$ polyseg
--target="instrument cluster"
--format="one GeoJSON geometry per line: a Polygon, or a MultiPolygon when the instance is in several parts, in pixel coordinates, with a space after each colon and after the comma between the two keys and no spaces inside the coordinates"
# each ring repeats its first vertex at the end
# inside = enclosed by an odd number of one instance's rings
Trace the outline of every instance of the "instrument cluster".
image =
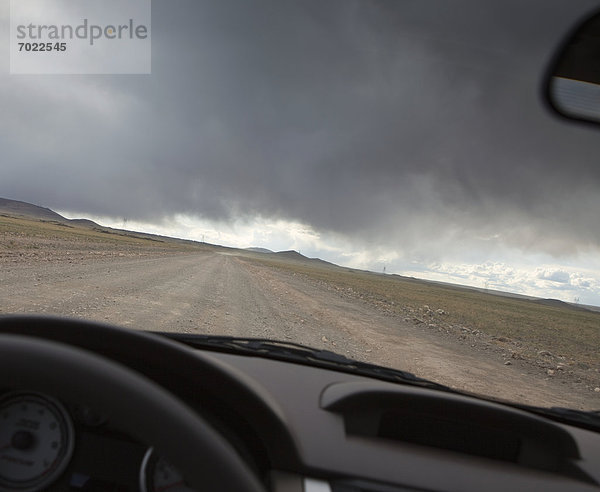
{"type": "Polygon", "coordinates": [[[177,470],[147,446],[111,427],[107,418],[82,405],[66,405],[51,396],[36,392],[22,391],[11,391],[0,395],[0,491],[35,492],[45,490],[104,491],[108,490],[152,492],[167,489],[173,492],[186,492],[190,490],[177,470]]]}

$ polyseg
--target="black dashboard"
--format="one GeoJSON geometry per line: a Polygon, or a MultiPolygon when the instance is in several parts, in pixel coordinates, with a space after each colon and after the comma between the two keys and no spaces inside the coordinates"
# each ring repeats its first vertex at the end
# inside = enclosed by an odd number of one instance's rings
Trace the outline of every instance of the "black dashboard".
{"type": "MultiPolygon", "coordinates": [[[[410,386],[394,384],[338,371],[258,357],[193,349],[173,339],[177,337],[136,332],[71,320],[0,317],[0,342],[12,333],[62,343],[88,351],[127,368],[167,390],[225,439],[263,489],[277,491],[332,491],[337,492],[423,490],[442,491],[453,490],[598,490],[600,477],[600,433],[565,425],[502,404],[410,386]]],[[[65,463],[45,490],[135,491],[140,490],[186,490],[176,469],[151,448],[154,444],[87,402],[40,392],[41,387],[22,387],[16,374],[13,385],[3,383],[0,404],[0,426],[5,426],[24,399],[30,399],[30,410],[65,413],[70,423],[63,427],[73,434],[68,444],[50,436],[48,442],[57,442],[58,451],[47,456],[47,467],[52,468],[52,458],[61,452],[65,463]]],[[[15,490],[15,482],[5,481],[15,465],[0,443],[0,490],[15,490]]],[[[212,466],[216,481],[208,482],[203,490],[230,490],[228,469],[212,466]]],[[[174,420],[152,421],[167,442],[171,431],[178,436],[174,420]]],[[[183,459],[191,453],[190,462],[200,465],[212,457],[186,451],[186,446],[179,443],[183,459]]],[[[12,440],[24,449],[32,444],[22,432],[17,440],[13,431],[12,440]]],[[[18,490],[36,490],[24,486],[18,490]]],[[[78,374],[71,375],[75,384],[78,374]]]]}

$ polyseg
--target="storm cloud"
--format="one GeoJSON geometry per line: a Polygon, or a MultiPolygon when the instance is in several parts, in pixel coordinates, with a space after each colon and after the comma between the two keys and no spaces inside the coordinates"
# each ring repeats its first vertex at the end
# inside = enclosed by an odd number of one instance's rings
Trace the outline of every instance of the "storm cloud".
{"type": "Polygon", "coordinates": [[[253,216],[295,221],[367,245],[382,245],[409,253],[451,244],[461,249],[467,240],[484,248],[497,244],[559,256],[599,248],[600,175],[598,130],[563,122],[550,116],[539,95],[542,75],[561,37],[595,2],[380,1],[354,0],[196,2],[180,0],[152,2],[152,74],[125,76],[1,76],[0,195],[54,208],[153,222],[181,213],[223,222],[253,216]]]}

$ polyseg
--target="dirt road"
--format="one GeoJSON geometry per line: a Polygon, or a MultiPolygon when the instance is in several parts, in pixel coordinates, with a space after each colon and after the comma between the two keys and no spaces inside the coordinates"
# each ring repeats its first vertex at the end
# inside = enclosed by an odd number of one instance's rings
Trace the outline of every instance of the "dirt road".
{"type": "Polygon", "coordinates": [[[341,296],[323,286],[291,273],[253,263],[233,255],[216,252],[166,255],[153,257],[96,259],[83,257],[71,262],[41,262],[5,264],[0,271],[0,313],[42,313],[85,318],[138,329],[262,337],[293,341],[319,348],[326,348],[352,358],[410,371],[420,376],[463,390],[538,405],[564,406],[591,409],[600,407],[600,395],[571,385],[568,381],[549,378],[518,361],[507,366],[498,354],[481,352],[406,321],[402,317],[383,312],[367,304],[341,296]]]}

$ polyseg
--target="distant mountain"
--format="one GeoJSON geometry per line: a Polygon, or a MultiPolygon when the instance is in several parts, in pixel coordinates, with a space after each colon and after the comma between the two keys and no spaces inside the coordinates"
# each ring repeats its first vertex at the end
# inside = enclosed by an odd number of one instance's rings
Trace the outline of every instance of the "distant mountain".
{"type": "Polygon", "coordinates": [[[260,253],[273,253],[273,251],[265,248],[255,247],[251,247],[249,248],[245,248],[246,251],[248,251],[260,253]]]}
{"type": "Polygon", "coordinates": [[[67,219],[71,224],[83,226],[100,228],[101,226],[95,222],[91,220],[87,219],[67,219]]]}
{"type": "Polygon", "coordinates": [[[561,308],[568,308],[583,311],[589,311],[594,310],[584,306],[580,305],[562,301],[557,299],[542,299],[536,298],[533,302],[544,305],[549,306],[561,308]]]}
{"type": "Polygon", "coordinates": [[[319,263],[323,265],[332,266],[339,268],[343,268],[338,265],[326,261],[319,258],[309,258],[294,250],[289,250],[287,251],[283,251],[277,252],[272,254],[273,257],[288,260],[296,261],[309,262],[313,264],[319,263]]]}
{"type": "Polygon", "coordinates": [[[46,221],[51,221],[76,225],[92,227],[100,227],[94,222],[87,219],[68,219],[48,208],[41,207],[33,204],[21,201],[0,198],[0,214],[36,219],[46,221]]]}
{"type": "Polygon", "coordinates": [[[290,250],[286,251],[282,251],[274,253],[274,255],[281,258],[285,258],[291,260],[304,261],[309,260],[309,258],[305,256],[294,250],[290,250]]]}
{"type": "Polygon", "coordinates": [[[0,199],[0,213],[4,214],[34,218],[44,220],[50,220],[62,222],[69,222],[66,218],[48,208],[45,208],[25,202],[1,198],[0,199]]]}

